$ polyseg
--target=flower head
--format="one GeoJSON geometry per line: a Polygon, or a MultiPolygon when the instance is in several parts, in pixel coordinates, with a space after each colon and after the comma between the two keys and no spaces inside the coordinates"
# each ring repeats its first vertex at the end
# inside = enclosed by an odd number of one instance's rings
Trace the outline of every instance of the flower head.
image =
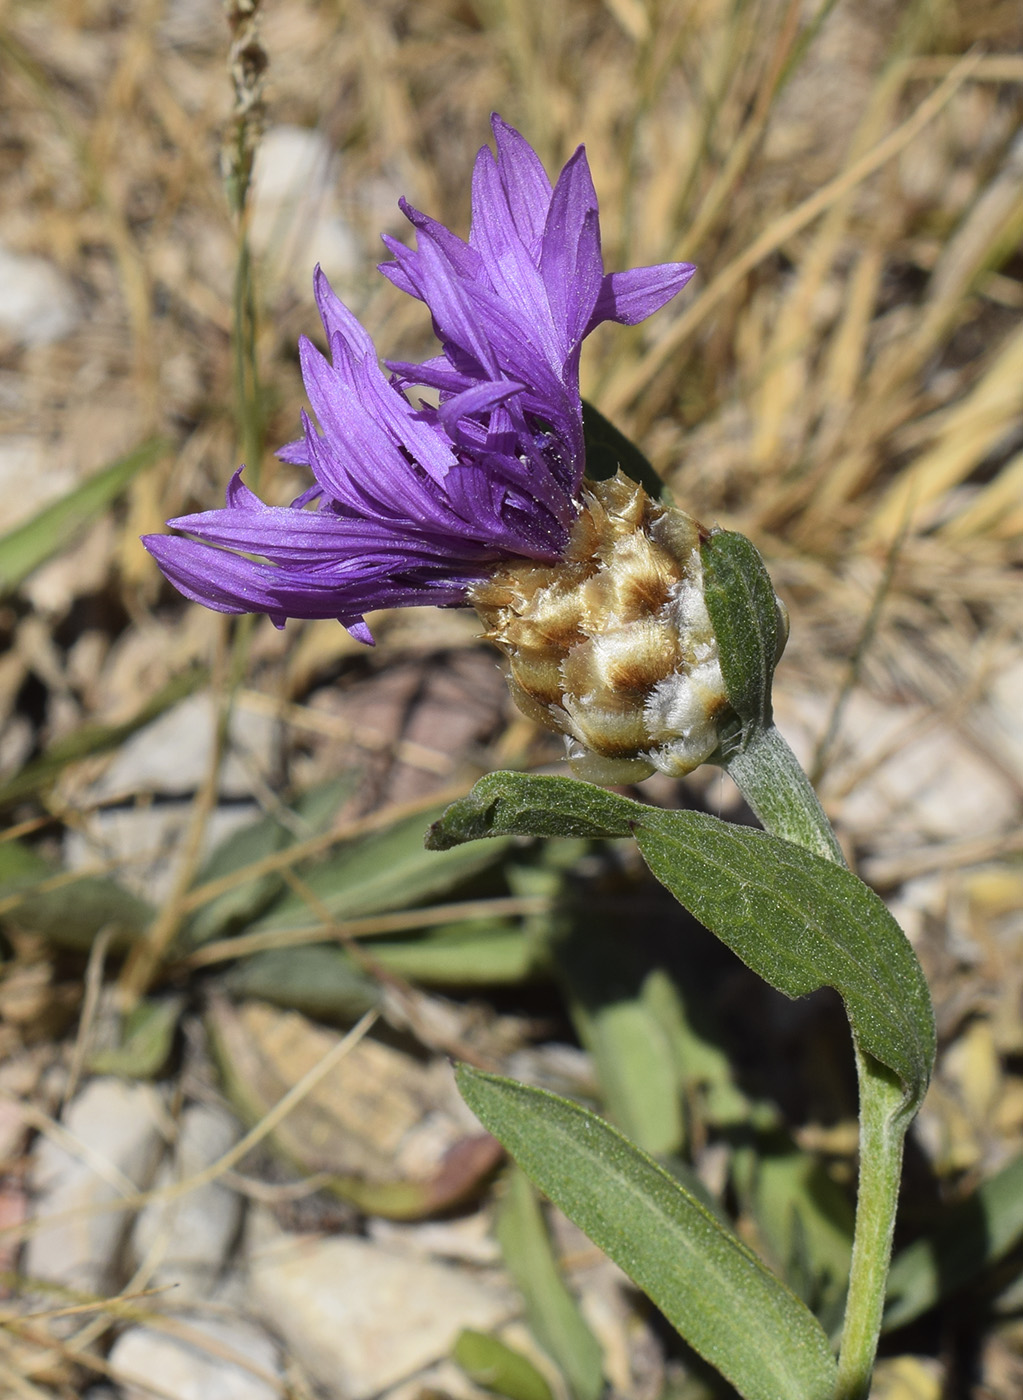
{"type": "Polygon", "coordinates": [[[443,352],[422,364],[392,362],[384,374],[368,335],[317,269],[315,291],[331,359],[303,338],[300,347],[303,378],[318,426],[303,414],[303,435],[279,453],[285,461],[310,467],[315,483],[288,507],[268,506],[243,484],[239,470],[228,486],[226,508],[184,516],[169,523],[184,536],[147,536],[144,542],[170,581],[185,595],[221,612],[265,612],[280,626],[286,618],[336,618],[363,641],[372,642],[363,613],[383,607],[466,604],[473,589],[504,561],[520,559],[552,564],[564,557],[580,510],[584,452],[578,374],[580,343],[603,320],[634,324],[658,309],[688,282],[694,268],[678,262],[608,274],[603,271],[597,202],[583,148],[575,151],[553,188],[536,154],[520,134],[494,116],[496,155],[484,146],[473,169],[471,232],[467,242],[402,201],[418,242],[414,251],[387,237],[393,260],[380,269],[398,287],[426,303],[443,352]],[[436,391],[437,407],[413,405],[404,391],[415,386],[436,391]]]}

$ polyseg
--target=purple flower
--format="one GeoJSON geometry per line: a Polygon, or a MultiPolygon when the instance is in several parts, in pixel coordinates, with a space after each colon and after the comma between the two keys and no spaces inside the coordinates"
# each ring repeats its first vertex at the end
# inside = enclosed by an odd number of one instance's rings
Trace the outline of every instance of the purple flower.
{"type": "Polygon", "coordinates": [[[584,453],[578,370],[581,340],[602,321],[637,323],[666,303],[691,278],[693,266],[677,263],[604,274],[596,197],[582,146],[569,160],[553,188],[536,154],[521,135],[495,115],[492,122],[497,151],[481,149],[473,173],[471,231],[467,242],[402,200],[401,208],[417,232],[416,250],[385,237],[394,259],[380,269],[396,286],[427,303],[443,353],[421,364],[391,362],[386,376],[367,333],[317,270],[314,289],[332,361],[303,337],[300,347],[303,378],[318,427],[303,413],[303,436],[279,453],[285,461],[310,467],[316,483],[288,507],[267,506],[243,484],[239,470],[228,487],[226,508],[181,517],[168,523],[188,536],[146,536],[144,542],[169,580],[186,596],[222,612],[266,612],[278,626],[287,618],[336,618],[362,641],[373,641],[362,614],[381,607],[464,603],[468,589],[509,556],[554,563],[564,551],[577,512],[584,453]],[[439,407],[414,407],[403,390],[414,385],[435,391],[439,407]]]}

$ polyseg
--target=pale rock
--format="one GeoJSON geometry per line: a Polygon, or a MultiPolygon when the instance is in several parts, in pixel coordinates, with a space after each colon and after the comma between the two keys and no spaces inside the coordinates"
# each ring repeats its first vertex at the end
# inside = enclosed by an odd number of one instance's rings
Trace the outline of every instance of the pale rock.
{"type": "Polygon", "coordinates": [[[185,1323],[193,1335],[188,1340],[147,1327],[134,1327],[122,1334],[113,1347],[109,1359],[114,1375],[123,1388],[124,1400],[151,1400],[153,1392],[147,1383],[159,1384],[160,1394],[171,1400],[281,1400],[284,1390],[277,1350],[268,1337],[254,1325],[239,1320],[224,1321],[207,1317],[185,1317],[177,1320],[185,1323]],[[209,1338],[210,1347],[203,1346],[204,1337],[209,1338]]]}
{"type": "Polygon", "coordinates": [[[987,698],[991,723],[986,726],[991,748],[1019,782],[1023,784],[1023,657],[1011,655],[994,677],[987,698]]]}
{"type": "MultiPolygon", "coordinates": [[[[214,703],[209,693],[192,694],[127,740],[90,792],[95,800],[111,801],[141,793],[182,794],[195,790],[203,780],[210,764],[216,719],[214,703]]],[[[249,797],[253,789],[250,767],[264,777],[269,770],[276,723],[270,716],[235,712],[230,726],[230,751],[223,766],[220,790],[225,797],[249,797]]]]}
{"type": "Polygon", "coordinates": [[[474,1214],[453,1219],[411,1223],[391,1221],[380,1217],[371,1218],[367,1227],[370,1238],[385,1248],[397,1249],[425,1257],[442,1258],[477,1265],[497,1265],[500,1261],[500,1249],[493,1235],[491,1215],[486,1211],[479,1211],[474,1214]]]}
{"type": "MultiPolygon", "coordinates": [[[[241,1223],[242,1199],[220,1180],[198,1186],[180,1197],[165,1201],[154,1201],[140,1214],[131,1240],[136,1262],[153,1264],[152,1283],[178,1285],[193,1293],[206,1293],[217,1280],[241,1223]]],[[[218,1161],[236,1142],[241,1131],[231,1114],[210,1106],[193,1103],[183,1112],[173,1158],[162,1165],[153,1185],[158,1189],[186,1181],[218,1161]]]]}
{"type": "Polygon", "coordinates": [[[114,1078],[97,1078],[88,1083],[69,1108],[62,1123],[67,1136],[62,1143],[48,1137],[40,1138],[30,1180],[36,1197],[34,1215],[38,1220],[61,1217],[31,1236],[27,1244],[24,1272],[31,1277],[90,1292],[102,1292],[130,1218],[126,1211],[95,1211],[99,1207],[147,1187],[164,1145],[161,1131],[164,1109],[157,1091],[151,1085],[126,1083],[114,1078]]]}
{"type": "Polygon", "coordinates": [[[69,283],[54,264],[42,257],[14,252],[0,245],[0,329],[15,340],[29,346],[49,344],[63,338],[73,330],[79,319],[74,293],[69,283]]]}
{"type": "MultiPolygon", "coordinates": [[[[186,801],[112,808],[89,813],[75,830],[65,834],[64,861],[69,870],[91,871],[101,864],[117,868],[119,881],[136,894],[158,906],[169,894],[176,880],[179,856],[193,815],[193,803],[186,801]]],[[[253,822],[262,812],[255,802],[219,807],[210,815],[204,834],[204,853],[210,851],[240,828],[253,822]]]]}
{"type": "Polygon", "coordinates": [[[249,1276],[255,1305],[313,1379],[347,1400],[366,1400],[447,1356],[460,1331],[466,1327],[487,1331],[501,1324],[517,1307],[513,1295],[491,1278],[349,1236],[324,1237],[287,1235],[278,1228],[267,1211],[254,1210],[249,1238],[249,1276]]]}
{"type": "MultiPolygon", "coordinates": [[[[1001,776],[992,762],[923,704],[887,704],[860,690],[854,692],[846,705],[821,792],[825,807],[851,836],[878,849],[891,840],[936,842],[998,833],[1018,820],[1012,783],[1001,776]]],[[[783,692],[775,696],[777,723],[805,768],[811,764],[816,740],[827,725],[832,702],[824,696],[783,692]]]]}
{"type": "Polygon", "coordinates": [[[381,1396],[381,1400],[423,1400],[424,1396],[443,1396],[447,1400],[492,1400],[494,1392],[482,1389],[471,1381],[463,1370],[452,1361],[444,1359],[388,1390],[381,1396]]]}
{"type": "Polygon", "coordinates": [[[0,437],[0,498],[3,502],[2,529],[6,532],[27,520],[48,504],[71,491],[79,479],[70,462],[54,465],[52,452],[43,438],[25,434],[11,434],[0,437]]]}
{"type": "Polygon", "coordinates": [[[309,292],[309,270],[318,263],[329,278],[343,278],[355,272],[360,264],[358,240],[341,216],[337,196],[339,160],[331,144],[320,131],[283,124],[266,131],[257,150],[253,173],[251,231],[252,243],[272,275],[290,283],[305,296],[309,292]]]}

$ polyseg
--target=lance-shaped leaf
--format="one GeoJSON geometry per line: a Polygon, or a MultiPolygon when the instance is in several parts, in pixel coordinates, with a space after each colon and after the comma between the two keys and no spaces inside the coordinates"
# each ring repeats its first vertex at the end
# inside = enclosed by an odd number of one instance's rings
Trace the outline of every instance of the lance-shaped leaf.
{"type": "Polygon", "coordinates": [[[906,1111],[913,1113],[926,1091],[934,1056],[934,1021],[927,986],[912,948],[881,900],[851,872],[788,841],[695,812],[665,812],[571,779],[503,773],[484,778],[431,829],[428,840],[436,848],[486,835],[634,835],[651,870],[686,908],[772,986],[794,999],[828,985],[841,994],[860,1048],[893,1071],[904,1085],[906,1111]]]}
{"type": "Polygon", "coordinates": [[[33,571],[72,542],[82,531],[105,511],[138,473],[152,466],[169,449],[166,442],[155,438],[146,441],[122,458],[88,478],[64,496],[44,508],[31,518],[0,537],[0,597],[12,591],[33,571]]]}
{"type": "Polygon", "coordinates": [[[824,1332],[810,1312],[739,1239],[678,1182],[604,1121],[575,1104],[543,1091],[464,1067],[458,1070],[459,1090],[485,1127],[500,1140],[535,1184],[635,1281],[690,1345],[732,1382],[746,1400],[824,1400],[833,1393],[836,1368],[824,1332]]]}
{"type": "Polygon", "coordinates": [[[841,994],[858,1045],[900,1077],[905,1093],[905,1110],[914,1114],[926,1091],[935,1055],[934,1019],[928,989],[916,957],[901,929],[878,896],[849,871],[790,842],[696,812],[660,812],[652,810],[634,827],[640,849],[655,876],[709,929],[772,986],[794,999],[828,985],[841,994]]]}

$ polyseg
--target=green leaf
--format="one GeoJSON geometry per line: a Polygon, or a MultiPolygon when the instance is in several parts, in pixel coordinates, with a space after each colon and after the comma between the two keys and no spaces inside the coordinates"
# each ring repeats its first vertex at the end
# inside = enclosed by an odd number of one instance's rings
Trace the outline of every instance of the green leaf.
{"type": "Polygon", "coordinates": [[[507,1267],[523,1295],[530,1327],[543,1349],[555,1360],[565,1375],[575,1400],[597,1400],[603,1389],[602,1357],[600,1347],[582,1316],[558,1269],[540,1206],[525,1174],[514,1168],[508,1173],[506,1194],[500,1204],[496,1232],[507,1267]]]}
{"type": "Polygon", "coordinates": [[[607,1114],[641,1149],[656,1155],[680,1151],[684,1135],[680,1081],[671,1041],[647,990],[657,985],[654,974],[633,944],[624,942],[619,931],[590,916],[575,922],[551,942],[551,951],[562,980],[573,1024],[583,1045],[592,1057],[607,1114]]]}
{"type": "Polygon", "coordinates": [[[415,940],[388,942],[374,946],[372,956],[384,967],[402,977],[420,983],[453,987],[492,986],[516,984],[527,980],[536,970],[538,955],[534,940],[521,928],[502,920],[491,919],[442,926],[415,940]]]}
{"type": "Polygon", "coordinates": [[[169,681],[130,718],[121,724],[87,724],[51,744],[45,752],[0,786],[0,809],[31,798],[55,781],[66,766],[79,760],[116,749],[129,737],[206,683],[209,674],[205,667],[192,667],[169,681]]]}
{"type": "Polygon", "coordinates": [[[887,1296],[889,1304],[884,1319],[884,1329],[889,1332],[921,1315],[941,1300],[973,1281],[1023,1239],[1023,1157],[1018,1157],[981,1185],[968,1197],[949,1209],[933,1233],[912,1243],[895,1257],[888,1278],[887,1296]]]}
{"type": "Polygon", "coordinates": [[[20,842],[0,842],[0,921],[40,934],[57,946],[74,950],[87,950],[98,933],[105,928],[111,931],[113,948],[121,950],[141,935],[151,922],[155,912],[150,904],[107,877],[69,875],[20,842]]]}
{"type": "MultiPolygon", "coordinates": [[[[228,928],[250,922],[262,912],[285,887],[284,877],[275,870],[226,891],[198,909],[183,929],[181,939],[186,948],[194,948],[223,934],[228,928]]],[[[246,867],[293,844],[298,838],[295,828],[285,826],[275,814],[269,814],[232,833],[216,847],[197,875],[193,885],[200,887],[246,867]]],[[[353,772],[310,789],[294,805],[294,814],[307,829],[307,835],[315,835],[327,828],[341,805],[354,789],[358,776],[353,772]]]]}
{"type": "Polygon", "coordinates": [[[667,498],[667,488],[646,456],[616,427],[591,404],[583,401],[583,424],[585,447],[585,475],[592,480],[601,481],[614,477],[619,470],[643,487],[655,501],[667,498]]]}
{"type": "Polygon", "coordinates": [[[798,1149],[780,1133],[772,1140],[759,1142],[754,1152],[752,1210],[769,1255],[796,1293],[819,1314],[827,1310],[830,1316],[841,1304],[848,1280],[853,1236],[853,1214],[847,1197],[816,1158],[798,1149]]]}
{"type": "Polygon", "coordinates": [[[467,796],[452,803],[427,831],[426,849],[443,852],[470,840],[506,836],[621,837],[631,835],[633,822],[649,808],[596,786],[571,779],[546,777],[498,771],[479,780],[467,796]]]}
{"type": "Polygon", "coordinates": [[[111,1074],[136,1079],[152,1079],[161,1072],[171,1052],[175,1032],[184,1003],[184,997],[175,996],[141,1001],[126,1017],[119,1045],[94,1051],[88,1058],[88,1068],[95,1074],[111,1074]]]}
{"type": "Polygon", "coordinates": [[[922,1100],[934,1061],[935,1033],[929,993],[914,952],[884,903],[851,872],[790,842],[696,812],[665,812],[572,779],[498,772],[482,780],[431,829],[427,841],[440,850],[457,841],[492,835],[634,836],[653,874],[712,932],[772,986],[794,999],[828,985],[841,994],[859,1046],[897,1075],[905,1090],[905,1111],[911,1115],[922,1100]]]}
{"type": "Polygon", "coordinates": [[[693,988],[693,973],[687,971],[685,986],[681,986],[662,968],[656,968],[647,976],[644,986],[644,999],[661,1026],[670,1044],[685,1102],[702,1136],[708,1124],[718,1127],[734,1127],[749,1121],[753,1107],[736,1084],[731,1060],[712,1030],[707,1004],[700,1004],[701,987],[693,988]]]}
{"type": "Polygon", "coordinates": [[[357,966],[349,954],[335,947],[314,945],[269,950],[244,959],[228,973],[225,982],[227,990],[238,999],[254,997],[277,1006],[296,1010],[319,1020],[349,1025],[380,1002],[380,990],[375,980],[357,966]]]}
{"type": "Polygon", "coordinates": [[[918,962],[901,929],[878,896],[849,871],[788,841],[695,812],[649,811],[635,826],[636,840],[650,868],[683,905],[769,984],[794,999],[828,985],[841,994],[859,1047],[897,1075],[905,1091],[904,1111],[912,1116],[926,1092],[935,1054],[935,1030],[928,988],[918,962]]]}
{"type": "MultiPolygon", "coordinates": [[[[333,918],[349,919],[412,906],[444,892],[499,860],[506,842],[493,848],[473,851],[449,849],[439,858],[423,847],[422,824],[425,813],[401,819],[387,829],[345,844],[335,855],[301,874],[304,883],[333,918]]],[[[322,920],[298,893],[290,893],[252,927],[259,930],[313,927],[322,920]]]]}
{"type": "Polygon", "coordinates": [[[47,506],[30,519],[0,537],[0,596],[11,592],[33,571],[65,548],[89,525],[99,517],[139,472],[153,465],[169,448],[163,439],[153,438],[143,443],[128,454],[92,476],[58,500],[47,506]]]}
{"type": "Polygon", "coordinates": [[[470,1329],[463,1329],[456,1342],[452,1355],[454,1360],[476,1384],[510,1400],[554,1400],[553,1393],[542,1375],[528,1358],[507,1346],[496,1337],[470,1329]]]}
{"type": "Polygon", "coordinates": [[[721,667],[729,703],[743,724],[743,746],[751,733],[772,723],[771,693],[774,671],[786,637],[772,583],[759,552],[744,535],[715,529],[701,547],[704,575],[705,599],[719,647],[721,667]]]}
{"type": "Polygon", "coordinates": [[[563,1098],[462,1066],[457,1079],[464,1098],[486,1128],[500,1140],[535,1184],[650,1296],[686,1341],[750,1400],[828,1400],[834,1389],[836,1369],[825,1335],[813,1316],[749,1249],[665,1171],[601,1119],[563,1098]]]}

